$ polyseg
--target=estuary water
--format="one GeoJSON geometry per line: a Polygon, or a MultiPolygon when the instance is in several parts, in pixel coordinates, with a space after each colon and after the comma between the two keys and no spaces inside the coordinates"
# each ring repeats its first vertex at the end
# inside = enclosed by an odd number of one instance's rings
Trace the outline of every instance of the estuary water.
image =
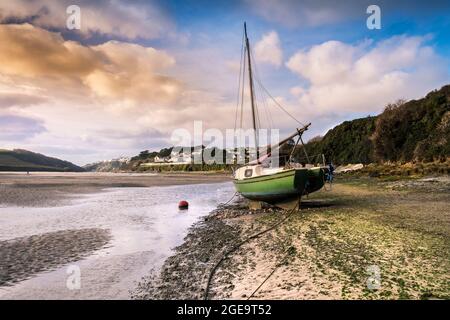
{"type": "Polygon", "coordinates": [[[134,289],[138,281],[152,270],[158,270],[166,258],[172,254],[175,247],[181,244],[188,231],[189,227],[223,202],[231,198],[234,192],[232,183],[185,185],[165,187],[133,188],[108,188],[103,192],[80,196],[71,201],[69,205],[45,208],[25,207],[0,207],[0,258],[6,261],[0,271],[0,299],[126,299],[130,297],[129,291],[134,289]],[[190,205],[188,210],[178,210],[179,200],[188,200],[190,205]]]}

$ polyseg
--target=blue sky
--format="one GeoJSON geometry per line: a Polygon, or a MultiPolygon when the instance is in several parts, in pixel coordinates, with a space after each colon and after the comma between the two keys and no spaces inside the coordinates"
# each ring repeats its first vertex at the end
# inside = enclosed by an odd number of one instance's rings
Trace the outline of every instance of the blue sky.
{"type": "MultiPolygon", "coordinates": [[[[450,27],[450,1],[338,1],[287,0],[201,1],[71,1],[19,0],[0,4],[0,58],[10,63],[0,66],[0,123],[7,123],[8,133],[0,133],[0,144],[5,148],[25,148],[70,160],[80,164],[122,156],[131,156],[145,149],[157,149],[171,144],[170,137],[173,131],[180,128],[191,130],[194,121],[204,121],[206,127],[224,129],[233,127],[243,22],[247,22],[252,48],[261,80],[277,101],[302,121],[314,123],[306,138],[323,133],[342,121],[381,112],[386,104],[395,100],[420,98],[430,91],[450,82],[450,27]],[[65,7],[76,2],[81,9],[81,30],[67,30],[65,7]],[[381,30],[369,30],[366,26],[367,8],[372,3],[381,8],[381,30]]],[[[283,134],[291,131],[296,124],[290,119],[282,116],[276,107],[267,102],[274,121],[283,134]]]]}

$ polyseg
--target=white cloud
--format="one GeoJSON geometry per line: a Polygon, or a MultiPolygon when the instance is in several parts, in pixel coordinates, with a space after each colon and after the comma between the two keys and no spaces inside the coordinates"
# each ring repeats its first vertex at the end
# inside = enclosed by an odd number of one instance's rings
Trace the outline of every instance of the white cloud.
{"type": "Polygon", "coordinates": [[[290,90],[298,99],[300,106],[317,115],[330,112],[340,114],[348,112],[369,113],[376,113],[381,111],[386,104],[401,98],[410,99],[419,98],[431,90],[439,87],[448,81],[447,62],[436,54],[432,47],[425,45],[426,38],[420,37],[396,36],[375,44],[366,43],[355,45],[351,45],[336,41],[330,41],[314,46],[308,50],[302,50],[293,55],[286,64],[290,70],[309,82],[309,87],[295,87],[290,90]]]}
{"type": "Polygon", "coordinates": [[[162,74],[169,68],[175,65],[175,59],[166,52],[149,47],[145,47],[135,44],[125,43],[114,41],[108,42],[91,48],[96,52],[107,58],[107,64],[88,75],[84,80],[91,90],[101,97],[130,101],[138,103],[142,103],[143,101],[164,104],[176,101],[181,92],[181,85],[176,79],[162,74]]]}
{"type": "Polygon", "coordinates": [[[7,92],[9,91],[4,92],[0,89],[0,110],[3,109],[22,108],[33,105],[40,104],[46,101],[45,97],[23,93],[17,92],[11,91],[13,92],[7,92]]]}
{"type": "Polygon", "coordinates": [[[41,120],[32,118],[8,114],[0,114],[0,125],[1,129],[0,134],[0,141],[23,141],[31,138],[41,133],[46,131],[46,129],[43,125],[41,120]]]}
{"type": "Polygon", "coordinates": [[[309,51],[300,51],[290,58],[286,65],[291,70],[309,80],[312,84],[317,85],[331,83],[340,80],[349,76],[352,65],[359,51],[359,48],[337,41],[329,41],[320,45],[314,46],[309,51]]]}
{"type": "Polygon", "coordinates": [[[295,86],[291,88],[290,89],[290,93],[294,96],[298,97],[304,93],[305,91],[305,89],[303,87],[299,86],[295,86]]]}
{"type": "Polygon", "coordinates": [[[278,35],[275,31],[271,31],[263,36],[261,40],[255,44],[255,53],[257,61],[272,64],[278,67],[282,65],[283,55],[282,50],[280,45],[280,41],[278,35]]]}

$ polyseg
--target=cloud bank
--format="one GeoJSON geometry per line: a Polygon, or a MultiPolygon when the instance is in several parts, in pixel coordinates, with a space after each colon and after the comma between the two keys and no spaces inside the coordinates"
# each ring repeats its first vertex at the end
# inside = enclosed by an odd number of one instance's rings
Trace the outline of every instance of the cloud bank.
{"type": "Polygon", "coordinates": [[[103,44],[95,46],[86,46],[74,41],[67,41],[59,34],[42,29],[29,24],[11,25],[0,25],[0,60],[9,62],[0,64],[0,73],[17,78],[25,79],[39,86],[48,81],[48,90],[59,90],[70,87],[78,86],[80,90],[85,90],[96,97],[109,99],[114,101],[123,100],[136,104],[151,101],[156,105],[174,102],[179,94],[181,84],[175,79],[162,73],[175,64],[175,59],[166,52],[149,47],[116,41],[109,41],[103,44]]]}
{"type": "Polygon", "coordinates": [[[35,119],[27,117],[12,115],[0,115],[0,141],[14,141],[12,142],[23,141],[28,139],[38,134],[42,133],[46,131],[46,129],[40,120],[35,119]]]}
{"type": "Polygon", "coordinates": [[[307,50],[300,50],[287,61],[286,66],[302,79],[307,80],[309,86],[297,86],[291,89],[291,93],[298,98],[298,103],[316,115],[327,113],[341,114],[350,112],[365,113],[376,113],[381,111],[384,105],[401,98],[418,98],[433,89],[437,88],[448,79],[447,62],[437,55],[432,47],[426,45],[426,37],[395,36],[374,44],[368,41],[356,45],[352,45],[337,41],[329,41],[314,46],[307,50]]]}
{"type": "Polygon", "coordinates": [[[278,67],[281,66],[283,59],[283,53],[281,47],[280,40],[278,35],[274,30],[262,36],[264,37],[258,42],[257,42],[254,48],[255,50],[256,60],[261,63],[268,63],[278,67]]]}

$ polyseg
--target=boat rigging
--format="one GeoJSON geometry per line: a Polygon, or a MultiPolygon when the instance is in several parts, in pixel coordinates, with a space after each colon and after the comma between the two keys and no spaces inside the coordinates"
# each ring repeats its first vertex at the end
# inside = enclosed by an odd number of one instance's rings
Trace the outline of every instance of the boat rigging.
{"type": "MultiPolygon", "coordinates": [[[[302,195],[316,191],[323,187],[328,168],[324,165],[317,165],[307,164],[301,165],[292,163],[295,147],[301,142],[308,164],[310,161],[302,137],[303,133],[310,127],[311,123],[303,124],[277,102],[256,76],[256,82],[265,94],[285,113],[301,125],[295,132],[275,145],[269,145],[265,148],[266,152],[264,156],[260,154],[259,130],[261,126],[257,102],[257,93],[255,89],[255,74],[258,75],[248,36],[246,23],[244,23],[243,44],[241,48],[241,61],[239,75],[239,82],[235,121],[235,130],[238,122],[238,109],[240,104],[240,129],[243,125],[246,69],[248,73],[248,82],[250,98],[251,114],[255,145],[256,159],[236,169],[234,173],[234,184],[238,193],[251,200],[263,201],[282,206],[287,201],[299,201],[302,195]],[[297,140],[286,162],[282,166],[274,167],[267,162],[276,151],[297,136],[297,140]]],[[[270,126],[271,119],[266,101],[262,98],[262,103],[265,108],[267,118],[270,126]]]]}

